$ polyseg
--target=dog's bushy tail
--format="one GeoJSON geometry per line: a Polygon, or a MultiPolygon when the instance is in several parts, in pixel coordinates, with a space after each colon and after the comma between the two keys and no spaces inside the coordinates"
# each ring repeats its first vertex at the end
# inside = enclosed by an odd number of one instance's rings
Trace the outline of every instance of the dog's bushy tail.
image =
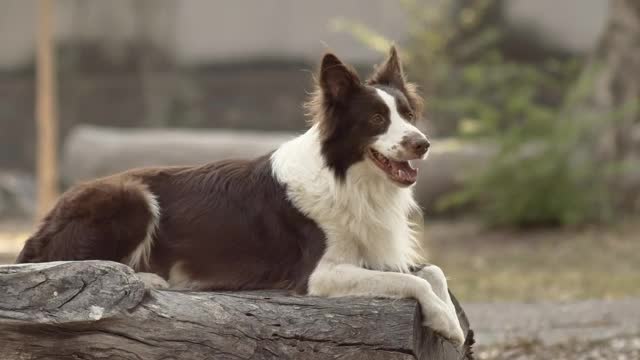
{"type": "Polygon", "coordinates": [[[122,178],[106,179],[82,184],[62,195],[58,202],[42,221],[38,229],[26,242],[15,263],[26,263],[56,261],[89,260],[107,260],[125,262],[135,268],[148,264],[152,238],[159,215],[158,203],[145,184],[136,179],[122,178]]]}

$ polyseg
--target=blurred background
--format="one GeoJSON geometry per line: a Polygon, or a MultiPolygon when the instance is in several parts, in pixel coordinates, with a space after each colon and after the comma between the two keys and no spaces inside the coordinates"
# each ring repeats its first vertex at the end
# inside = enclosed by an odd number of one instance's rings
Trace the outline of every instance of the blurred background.
{"type": "Polygon", "coordinates": [[[425,241],[430,260],[443,268],[455,293],[467,306],[480,338],[480,359],[553,358],[640,359],[640,165],[640,4],[637,0],[350,0],[299,1],[289,0],[0,0],[0,263],[11,263],[38,218],[64,189],[77,182],[144,165],[196,164],[228,157],[249,157],[268,151],[307,128],[301,105],[312,87],[312,75],[322,54],[329,49],[358,69],[363,78],[383,59],[391,42],[399,47],[409,79],[419,85],[428,105],[422,127],[434,141],[433,152],[422,167],[416,194],[425,211],[425,241]]]}

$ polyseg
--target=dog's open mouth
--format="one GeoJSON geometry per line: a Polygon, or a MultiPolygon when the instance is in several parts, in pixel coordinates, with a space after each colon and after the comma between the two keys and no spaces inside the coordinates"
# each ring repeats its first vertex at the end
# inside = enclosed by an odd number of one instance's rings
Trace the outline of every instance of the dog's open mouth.
{"type": "Polygon", "coordinates": [[[369,147],[369,154],[373,162],[388,175],[390,179],[402,185],[408,186],[413,184],[417,181],[418,169],[414,168],[409,161],[398,161],[390,159],[386,157],[377,151],[369,147]]]}

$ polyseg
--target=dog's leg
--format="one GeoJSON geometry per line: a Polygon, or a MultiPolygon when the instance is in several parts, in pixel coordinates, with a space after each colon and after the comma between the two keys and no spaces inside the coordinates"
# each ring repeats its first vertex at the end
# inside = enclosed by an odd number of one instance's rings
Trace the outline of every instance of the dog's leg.
{"type": "Polygon", "coordinates": [[[167,281],[158,275],[154,273],[142,272],[137,272],[136,275],[144,284],[147,290],[154,289],[166,289],[170,287],[167,281]]]}
{"type": "Polygon", "coordinates": [[[340,264],[321,262],[311,276],[309,282],[309,295],[336,297],[343,296],[374,296],[394,298],[413,298],[419,301],[423,314],[424,324],[452,341],[458,345],[462,345],[464,341],[464,335],[454,311],[449,311],[448,307],[434,292],[428,281],[419,277],[408,274],[368,270],[349,264],[340,264]]]}
{"type": "Polygon", "coordinates": [[[436,295],[446,304],[449,311],[457,316],[455,308],[449,293],[446,277],[439,266],[428,264],[412,270],[412,274],[428,281],[436,295]]]}
{"type": "Polygon", "coordinates": [[[148,269],[155,228],[159,220],[159,206],[155,197],[140,180],[129,178],[117,178],[109,180],[101,180],[79,186],[65,193],[45,218],[37,231],[27,241],[17,260],[18,263],[57,261],[92,260],[107,260],[125,263],[138,271],[148,269]]]}

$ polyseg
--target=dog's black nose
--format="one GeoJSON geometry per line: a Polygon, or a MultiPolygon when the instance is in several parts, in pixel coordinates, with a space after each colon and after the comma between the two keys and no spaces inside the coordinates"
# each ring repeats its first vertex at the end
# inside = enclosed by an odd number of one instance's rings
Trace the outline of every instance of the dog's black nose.
{"type": "Polygon", "coordinates": [[[416,155],[421,156],[425,154],[428,150],[430,146],[430,145],[429,141],[425,138],[421,138],[416,140],[411,143],[412,150],[416,155]]]}
{"type": "Polygon", "coordinates": [[[419,157],[422,157],[428,150],[430,146],[430,143],[424,135],[420,134],[414,134],[404,137],[402,144],[405,148],[407,150],[419,157]]]}

